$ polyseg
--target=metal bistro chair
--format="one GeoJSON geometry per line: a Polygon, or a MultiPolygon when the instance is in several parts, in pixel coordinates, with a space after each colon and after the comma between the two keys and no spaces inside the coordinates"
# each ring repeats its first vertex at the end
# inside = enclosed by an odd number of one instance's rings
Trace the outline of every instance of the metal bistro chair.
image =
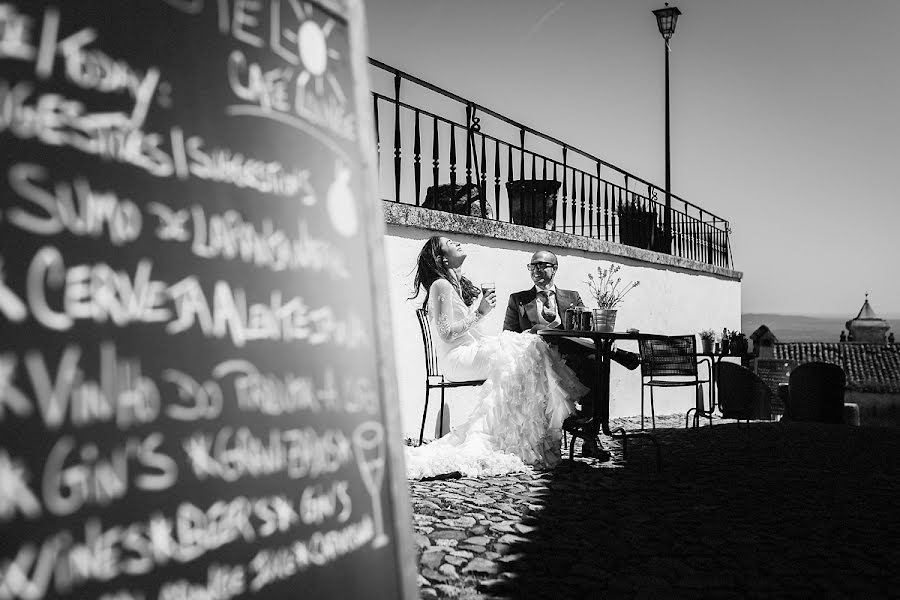
{"type": "Polygon", "coordinates": [[[440,372],[437,358],[434,352],[430,327],[425,309],[417,309],[416,313],[421,329],[425,353],[426,381],[425,406],[420,430],[419,445],[423,444],[425,422],[426,422],[429,400],[429,393],[432,388],[441,388],[441,406],[439,418],[439,437],[443,437],[443,428],[445,393],[445,388],[452,388],[470,386],[479,386],[486,380],[451,381],[447,381],[440,372]]]}
{"type": "Polygon", "coordinates": [[[842,368],[835,364],[820,362],[803,363],[791,372],[789,378],[788,393],[784,421],[809,421],[838,424],[845,422],[844,409],[844,400],[846,377],[842,368]]]}
{"type": "Polygon", "coordinates": [[[767,385],[759,376],[743,366],[724,361],[719,363],[716,385],[718,389],[719,409],[723,418],[729,419],[744,420],[749,424],[749,420],[771,420],[771,407],[773,394],[767,385]]]}
{"type": "Polygon", "coordinates": [[[697,410],[694,416],[695,424],[701,414],[711,419],[711,412],[705,410],[700,396],[701,384],[711,382],[711,360],[702,357],[699,362],[707,362],[708,374],[707,379],[700,379],[698,372],[698,359],[696,355],[696,341],[693,335],[685,336],[673,336],[660,340],[639,340],[639,346],[641,357],[641,429],[644,429],[645,401],[644,387],[650,387],[650,396],[652,428],[655,429],[654,387],[668,388],[692,386],[696,388],[697,400],[694,408],[688,410],[686,416],[686,427],[691,411],[697,410]]]}

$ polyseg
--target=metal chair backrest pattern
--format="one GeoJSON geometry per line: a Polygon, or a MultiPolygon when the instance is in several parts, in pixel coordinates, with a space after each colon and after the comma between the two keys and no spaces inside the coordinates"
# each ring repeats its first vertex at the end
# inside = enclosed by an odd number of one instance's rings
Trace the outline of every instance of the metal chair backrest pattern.
{"type": "Polygon", "coordinates": [[[698,372],[696,354],[696,340],[694,336],[674,336],[660,340],[639,340],[641,359],[641,371],[643,377],[675,377],[680,376],[697,378],[698,372]]]}
{"type": "MultiPolygon", "coordinates": [[[[708,383],[710,379],[700,379],[698,369],[698,360],[696,354],[696,338],[690,334],[682,336],[672,336],[662,339],[639,340],[639,348],[641,356],[641,428],[644,428],[645,387],[650,387],[651,425],[655,429],[654,387],[680,387],[693,386],[697,388],[695,407],[689,409],[686,415],[686,425],[691,413],[695,412],[694,419],[696,424],[698,416],[704,415],[711,419],[711,414],[703,404],[700,383],[708,383]],[[660,379],[662,378],[681,378],[679,379],[660,379]]],[[[700,359],[706,362],[711,374],[711,361],[707,359],[700,359]]]]}
{"type": "Polygon", "coordinates": [[[771,419],[772,392],[763,380],[757,375],[743,366],[728,362],[722,361],[718,364],[716,383],[718,391],[718,405],[723,418],[740,420],[763,419],[771,419]]]}
{"type": "Polygon", "coordinates": [[[427,416],[430,392],[431,388],[439,388],[441,392],[441,405],[439,419],[439,427],[438,431],[439,437],[443,435],[444,410],[445,402],[445,389],[469,386],[478,386],[483,384],[485,380],[451,381],[447,381],[440,370],[436,354],[434,348],[430,325],[426,309],[417,309],[416,313],[422,334],[425,356],[426,379],[425,386],[425,402],[420,430],[419,445],[423,444],[424,434],[424,429],[427,416]]]}
{"type": "Polygon", "coordinates": [[[843,423],[843,409],[846,378],[844,371],[839,365],[823,362],[810,362],[799,365],[789,375],[789,397],[787,411],[790,420],[801,421],[812,421],[828,423],[843,423]]]}
{"type": "Polygon", "coordinates": [[[433,343],[429,324],[427,318],[427,313],[425,309],[417,309],[416,314],[420,325],[425,353],[425,365],[427,377],[442,377],[433,348],[433,343]]]}

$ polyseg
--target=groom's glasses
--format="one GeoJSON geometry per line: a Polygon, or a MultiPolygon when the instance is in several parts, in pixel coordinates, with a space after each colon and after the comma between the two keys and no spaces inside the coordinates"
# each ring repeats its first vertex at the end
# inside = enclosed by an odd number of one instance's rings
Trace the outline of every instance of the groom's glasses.
{"type": "Polygon", "coordinates": [[[543,262],[536,263],[531,263],[527,265],[528,270],[532,272],[543,270],[549,268],[556,268],[555,264],[543,262]]]}

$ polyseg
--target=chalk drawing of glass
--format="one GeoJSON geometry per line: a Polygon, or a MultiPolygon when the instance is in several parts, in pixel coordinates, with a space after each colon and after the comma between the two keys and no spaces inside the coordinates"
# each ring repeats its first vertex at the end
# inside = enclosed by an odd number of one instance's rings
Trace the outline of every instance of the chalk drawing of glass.
{"type": "Polygon", "coordinates": [[[373,548],[385,546],[390,540],[384,532],[380,492],[383,482],[385,471],[385,463],[384,430],[382,425],[375,421],[368,421],[358,426],[353,433],[353,446],[362,480],[372,500],[372,509],[376,535],[372,543],[373,548]]]}

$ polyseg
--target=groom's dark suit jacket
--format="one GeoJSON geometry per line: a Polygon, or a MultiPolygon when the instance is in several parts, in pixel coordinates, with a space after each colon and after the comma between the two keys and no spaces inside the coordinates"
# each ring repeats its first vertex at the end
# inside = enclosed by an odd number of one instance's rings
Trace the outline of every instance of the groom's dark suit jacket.
{"type": "MultiPolygon", "coordinates": [[[[535,286],[530,289],[514,293],[510,295],[504,321],[503,329],[518,332],[530,331],[531,327],[539,322],[537,303],[537,291],[535,286]]],[[[584,306],[579,293],[575,291],[556,288],[556,298],[560,319],[562,319],[566,309],[577,306],[584,306]]]]}

